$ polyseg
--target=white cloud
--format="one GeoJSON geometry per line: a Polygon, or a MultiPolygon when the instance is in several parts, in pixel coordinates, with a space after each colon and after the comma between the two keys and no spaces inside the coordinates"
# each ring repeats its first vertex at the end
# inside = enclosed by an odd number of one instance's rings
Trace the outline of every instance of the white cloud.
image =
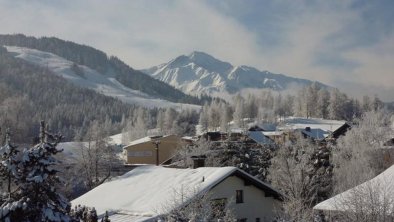
{"type": "Polygon", "coordinates": [[[112,1],[68,2],[61,2],[66,6],[60,7],[30,1],[10,8],[0,7],[1,18],[9,18],[3,22],[1,33],[24,33],[37,36],[49,35],[91,45],[123,59],[136,68],[144,68],[164,62],[173,57],[183,54],[187,54],[194,50],[204,51],[235,63],[245,63],[256,58],[254,52],[257,47],[254,34],[248,31],[234,19],[220,14],[200,1],[157,1],[153,2],[141,1],[112,1]]]}
{"type": "Polygon", "coordinates": [[[355,69],[353,70],[351,75],[355,82],[361,82],[384,86],[385,87],[393,87],[394,81],[394,36],[389,36],[384,39],[376,44],[368,47],[363,47],[357,48],[345,53],[345,56],[350,59],[357,61],[360,65],[355,69]]]}

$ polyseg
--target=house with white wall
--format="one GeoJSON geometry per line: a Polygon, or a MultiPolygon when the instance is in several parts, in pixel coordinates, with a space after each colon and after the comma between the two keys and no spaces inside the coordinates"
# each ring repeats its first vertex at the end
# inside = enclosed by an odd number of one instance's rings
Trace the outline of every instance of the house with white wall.
{"type": "Polygon", "coordinates": [[[189,169],[170,168],[149,165],[139,167],[114,180],[105,183],[99,186],[80,197],[72,201],[72,206],[83,205],[89,207],[95,207],[99,215],[103,215],[108,210],[112,222],[123,221],[157,221],[159,217],[167,214],[173,210],[180,208],[186,204],[198,195],[205,194],[213,201],[220,200],[234,200],[231,207],[236,217],[240,221],[271,221],[279,212],[282,195],[275,189],[268,184],[261,181],[241,170],[234,167],[202,167],[194,169],[188,168],[189,169]],[[181,202],[173,200],[182,198],[181,202]]]}

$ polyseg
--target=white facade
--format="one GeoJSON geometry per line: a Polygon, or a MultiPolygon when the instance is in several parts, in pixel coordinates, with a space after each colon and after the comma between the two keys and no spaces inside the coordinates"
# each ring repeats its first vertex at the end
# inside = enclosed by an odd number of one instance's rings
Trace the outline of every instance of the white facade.
{"type": "Polygon", "coordinates": [[[238,219],[247,219],[248,222],[254,222],[258,217],[261,222],[272,221],[271,219],[274,218],[280,204],[278,200],[273,197],[266,197],[266,193],[262,190],[252,185],[247,185],[246,187],[244,180],[236,176],[230,176],[213,188],[212,188],[210,192],[212,195],[213,199],[225,198],[228,200],[233,200],[233,205],[234,212],[238,219]],[[243,203],[236,203],[236,190],[243,190],[243,203]]]}

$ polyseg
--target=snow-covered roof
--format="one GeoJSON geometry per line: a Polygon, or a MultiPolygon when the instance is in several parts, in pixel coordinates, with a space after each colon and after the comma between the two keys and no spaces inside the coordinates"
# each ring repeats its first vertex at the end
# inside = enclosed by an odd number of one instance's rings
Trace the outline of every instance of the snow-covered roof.
{"type": "Polygon", "coordinates": [[[302,129],[301,132],[311,138],[318,139],[323,139],[330,135],[328,131],[325,131],[319,128],[315,129],[311,129],[313,128],[306,130],[307,129],[302,129]]]}
{"type": "Polygon", "coordinates": [[[204,193],[229,176],[236,174],[253,182],[253,184],[275,196],[280,196],[279,192],[268,185],[256,179],[250,175],[234,167],[205,167],[194,169],[187,169],[167,168],[159,166],[141,166],[112,181],[107,182],[97,187],[80,197],[71,202],[74,206],[79,204],[96,208],[98,214],[104,214],[106,211],[149,218],[164,214],[175,208],[180,207],[177,201],[180,195],[183,197],[184,202],[186,202],[199,193],[204,193]]]}
{"type": "Polygon", "coordinates": [[[274,145],[275,143],[271,139],[264,135],[262,131],[249,131],[248,133],[248,137],[255,141],[257,143],[261,145],[274,145]]]}
{"type": "Polygon", "coordinates": [[[174,135],[167,135],[163,136],[147,136],[130,142],[126,147],[132,146],[135,145],[144,143],[157,140],[161,140],[168,137],[172,136],[174,135]]]}
{"type": "MultiPolygon", "coordinates": [[[[318,204],[313,208],[314,210],[335,211],[354,211],[354,208],[363,201],[371,204],[372,200],[367,198],[373,193],[375,200],[383,201],[383,200],[387,201],[391,204],[393,204],[394,198],[394,165],[393,165],[382,173],[370,180],[355,187],[333,197],[318,204]]],[[[392,210],[394,206],[385,206],[392,210]]]]}
{"type": "Polygon", "coordinates": [[[122,140],[123,134],[121,133],[117,134],[116,134],[109,137],[109,144],[114,145],[120,145],[122,144],[122,140]]]}
{"type": "Polygon", "coordinates": [[[284,132],[282,131],[274,131],[270,132],[272,131],[269,132],[263,131],[263,134],[266,136],[279,136],[283,135],[284,132]]]}
{"type": "Polygon", "coordinates": [[[320,129],[327,132],[333,132],[335,131],[345,124],[346,124],[346,121],[342,120],[330,120],[318,118],[312,118],[292,117],[287,117],[278,128],[282,130],[289,129],[293,130],[298,129],[304,129],[308,127],[312,129],[320,129]]]}
{"type": "Polygon", "coordinates": [[[231,128],[230,131],[232,133],[244,133],[245,131],[245,129],[241,128],[231,128]]]}
{"type": "Polygon", "coordinates": [[[182,138],[183,140],[196,141],[198,140],[198,137],[188,136],[183,136],[182,138]]]}

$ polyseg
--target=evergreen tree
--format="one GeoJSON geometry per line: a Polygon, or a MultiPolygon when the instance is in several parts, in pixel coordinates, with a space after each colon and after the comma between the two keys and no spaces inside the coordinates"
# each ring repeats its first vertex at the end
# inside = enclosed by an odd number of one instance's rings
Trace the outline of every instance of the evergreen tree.
{"type": "MultiPolygon", "coordinates": [[[[0,164],[0,178],[2,178],[1,183],[6,183],[6,196],[6,200],[12,199],[11,198],[12,191],[11,188],[12,184],[15,182],[15,178],[18,178],[19,174],[18,169],[19,160],[17,158],[18,151],[16,146],[12,145],[10,141],[10,134],[8,129],[7,128],[5,139],[5,144],[4,146],[0,148],[1,159],[0,164]]],[[[1,203],[3,203],[4,202],[2,198],[1,203]]]]}
{"type": "Polygon", "coordinates": [[[1,205],[0,214],[1,221],[35,222],[36,221],[71,221],[69,214],[70,203],[62,195],[57,192],[56,186],[60,186],[61,180],[57,175],[58,171],[54,169],[58,161],[53,156],[62,151],[55,148],[63,136],[49,134],[45,129],[45,125],[42,120],[40,131],[40,143],[31,148],[24,150],[21,157],[21,161],[19,165],[11,164],[12,168],[17,167],[20,172],[16,182],[18,189],[1,205]]]}
{"type": "Polygon", "coordinates": [[[1,194],[0,199],[0,221],[7,221],[5,222],[11,221],[11,215],[15,214],[19,210],[17,209],[22,207],[23,201],[17,200],[18,196],[12,189],[20,175],[19,173],[19,169],[18,165],[20,161],[18,160],[17,156],[18,152],[17,147],[12,145],[10,142],[10,134],[8,130],[7,130],[5,138],[5,145],[0,148],[0,152],[1,156],[0,161],[0,181],[1,185],[6,187],[6,191],[1,194]]]}

